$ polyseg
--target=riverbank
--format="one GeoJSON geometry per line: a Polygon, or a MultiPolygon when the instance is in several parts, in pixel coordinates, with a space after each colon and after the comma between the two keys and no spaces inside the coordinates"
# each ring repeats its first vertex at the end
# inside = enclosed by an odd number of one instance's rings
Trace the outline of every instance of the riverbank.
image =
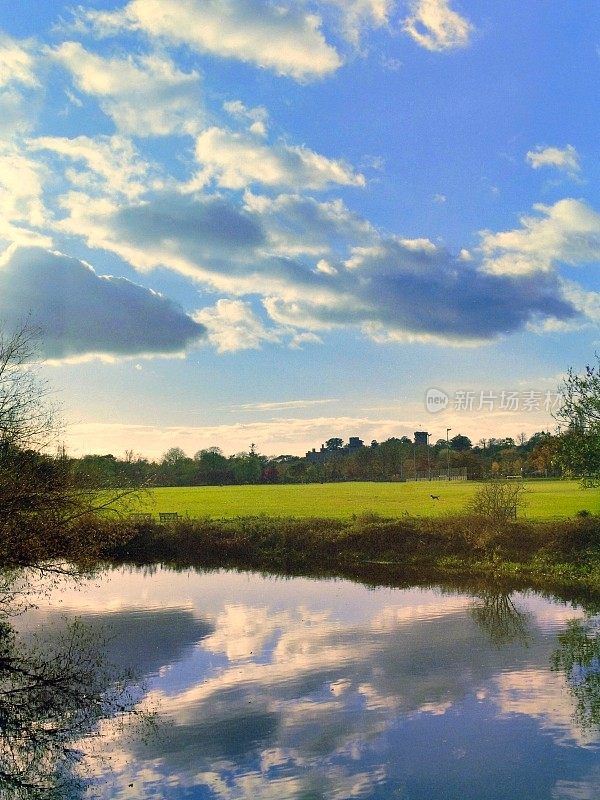
{"type": "Polygon", "coordinates": [[[267,516],[188,520],[183,518],[163,525],[153,521],[124,521],[110,523],[115,544],[105,549],[104,556],[113,563],[162,564],[183,568],[192,566],[248,568],[285,574],[349,577],[367,582],[388,583],[398,579],[412,581],[425,574],[431,579],[450,580],[478,579],[509,583],[515,587],[600,593],[600,517],[594,516],[551,522],[510,521],[501,523],[473,516],[451,516],[437,519],[409,517],[400,520],[365,514],[350,521],[316,518],[290,518],[267,516]],[[115,537],[114,526],[120,527],[120,534],[115,537]]]}

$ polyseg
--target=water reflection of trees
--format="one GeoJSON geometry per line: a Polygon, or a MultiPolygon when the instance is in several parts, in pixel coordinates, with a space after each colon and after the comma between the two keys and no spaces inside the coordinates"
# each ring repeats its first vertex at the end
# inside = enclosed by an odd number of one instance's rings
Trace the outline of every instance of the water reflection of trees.
{"type": "Polygon", "coordinates": [[[5,618],[0,618],[0,797],[4,800],[55,800],[80,796],[84,783],[77,776],[77,765],[83,757],[81,741],[95,732],[101,720],[109,718],[125,719],[133,712],[136,698],[134,690],[125,676],[117,677],[103,661],[102,642],[79,622],[71,623],[59,636],[25,640],[5,618]]]}
{"type": "Polygon", "coordinates": [[[470,611],[475,620],[497,646],[518,642],[526,645],[530,638],[530,634],[528,629],[529,615],[521,611],[514,605],[510,593],[489,591],[478,594],[478,602],[470,611]]]}
{"type": "Polygon", "coordinates": [[[575,620],[570,622],[568,628],[558,636],[559,645],[552,657],[552,669],[564,673],[569,689],[576,703],[575,717],[583,730],[592,730],[600,728],[600,629],[590,621],[575,620]]]}

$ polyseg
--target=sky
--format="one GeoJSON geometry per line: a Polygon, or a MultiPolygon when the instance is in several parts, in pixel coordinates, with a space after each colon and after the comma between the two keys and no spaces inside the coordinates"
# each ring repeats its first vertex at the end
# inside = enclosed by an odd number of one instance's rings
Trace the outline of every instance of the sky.
{"type": "Polygon", "coordinates": [[[0,321],[7,332],[27,322],[40,330],[41,369],[65,418],[64,439],[72,454],[136,451],[154,459],[175,445],[189,454],[216,445],[228,454],[254,447],[266,455],[299,454],[333,436],[381,440],[426,429],[434,440],[461,433],[475,440],[553,429],[560,382],[569,366],[580,371],[600,347],[600,151],[597,133],[600,86],[600,8],[596,2],[476,0],[95,0],[79,4],[6,0],[0,4],[0,321]]]}

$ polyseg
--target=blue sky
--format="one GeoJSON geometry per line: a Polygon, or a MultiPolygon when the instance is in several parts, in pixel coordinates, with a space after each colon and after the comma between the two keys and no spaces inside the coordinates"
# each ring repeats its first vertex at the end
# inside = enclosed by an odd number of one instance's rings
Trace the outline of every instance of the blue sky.
{"type": "Polygon", "coordinates": [[[138,451],[155,457],[174,444],[190,453],[215,444],[232,453],[255,443],[261,453],[299,453],[333,435],[381,439],[423,428],[442,439],[448,426],[473,438],[530,433],[553,425],[549,412],[566,367],[581,368],[599,347],[600,208],[597,123],[600,59],[600,11],[595,3],[405,0],[132,0],[128,2],[36,3],[4,2],[0,21],[0,317],[9,329],[28,316],[40,329],[44,370],[66,415],[66,441],[73,453],[138,451]],[[434,387],[447,399],[434,414],[425,397],[434,387]]]}

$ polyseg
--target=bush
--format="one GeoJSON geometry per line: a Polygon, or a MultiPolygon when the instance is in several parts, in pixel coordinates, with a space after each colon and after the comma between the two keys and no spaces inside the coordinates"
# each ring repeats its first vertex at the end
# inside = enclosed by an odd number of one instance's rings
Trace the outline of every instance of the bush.
{"type": "Polygon", "coordinates": [[[525,498],[526,488],[523,483],[504,480],[492,480],[482,485],[468,505],[468,509],[472,514],[485,520],[493,526],[499,526],[517,518],[518,510],[525,505],[525,498]]]}

